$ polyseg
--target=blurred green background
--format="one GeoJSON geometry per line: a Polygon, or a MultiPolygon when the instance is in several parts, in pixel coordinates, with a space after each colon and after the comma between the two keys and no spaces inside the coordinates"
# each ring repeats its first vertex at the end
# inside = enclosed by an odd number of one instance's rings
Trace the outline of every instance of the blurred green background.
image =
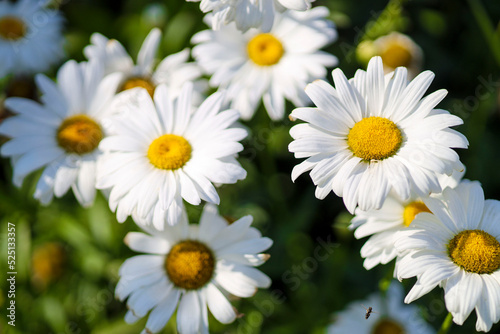
{"type": "MultiPolygon", "coordinates": [[[[212,333],[324,333],[333,313],[341,310],[351,301],[363,299],[386,284],[392,273],[393,265],[379,266],[369,272],[364,269],[359,251],[365,240],[355,240],[347,227],[351,217],[345,210],[341,199],[332,194],[322,201],[315,199],[313,183],[303,174],[294,185],[290,179],[291,170],[298,161],[288,152],[290,121],[271,122],[262,107],[252,121],[246,123],[251,132],[240,160],[249,175],[245,181],[220,187],[221,213],[236,218],[249,214],[253,215],[255,226],[274,241],[270,260],[260,268],[273,279],[272,287],[247,300],[233,300],[233,305],[246,316],[225,327],[210,317],[210,328],[212,333]]],[[[9,161],[2,159],[0,175],[0,248],[5,255],[7,222],[16,223],[17,253],[16,328],[6,326],[6,317],[0,317],[0,332],[69,334],[74,333],[116,334],[139,333],[145,325],[146,318],[131,326],[123,321],[127,306],[113,298],[118,269],[125,259],[134,255],[122,242],[126,232],[138,229],[131,220],[118,224],[101,195],[90,209],[81,209],[71,193],[47,207],[41,206],[31,197],[39,174],[29,176],[22,189],[15,189],[10,181],[12,172],[9,161]]],[[[394,1],[402,10],[383,15],[388,2],[380,0],[318,0],[313,4],[327,6],[338,29],[339,39],[326,50],[339,57],[339,65],[349,78],[362,66],[356,59],[354,50],[368,30],[372,39],[396,29],[407,34],[424,50],[423,69],[435,71],[436,77],[429,92],[445,87],[450,93],[439,106],[461,117],[466,124],[457,128],[469,138],[470,148],[458,152],[467,168],[466,178],[482,181],[487,198],[500,199],[500,115],[499,111],[500,45],[494,42],[493,33],[500,41],[500,1],[483,1],[484,13],[476,7],[479,1],[435,0],[394,1]]],[[[95,1],[71,0],[59,5],[66,18],[65,30],[67,59],[84,60],[82,51],[94,31],[122,42],[135,57],[144,38],[153,26],[161,28],[164,34],[158,57],[162,58],[190,46],[189,39],[195,32],[205,29],[198,3],[176,1],[95,1]]],[[[437,330],[446,315],[441,288],[416,301],[425,317],[437,330]]],[[[473,333],[476,317],[473,313],[463,326],[453,326],[452,333],[473,333]]],[[[6,280],[0,281],[0,309],[6,309],[6,280]]],[[[188,207],[193,223],[199,216],[201,208],[188,207]]],[[[163,333],[175,333],[175,321],[171,320],[163,333]]],[[[0,257],[0,273],[6,272],[6,255],[0,257]]],[[[409,280],[404,283],[407,291],[415,281],[409,280]]],[[[495,325],[490,333],[500,332],[500,325],[495,325]]],[[[364,310],[360,307],[360,321],[364,321],[364,310]]],[[[288,104],[288,113],[294,108],[288,104]]]]}

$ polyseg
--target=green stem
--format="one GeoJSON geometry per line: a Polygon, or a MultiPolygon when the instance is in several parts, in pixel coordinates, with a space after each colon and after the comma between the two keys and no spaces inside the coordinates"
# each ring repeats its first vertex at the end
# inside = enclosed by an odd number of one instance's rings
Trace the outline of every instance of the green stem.
{"type": "Polygon", "coordinates": [[[369,40],[373,40],[379,37],[388,33],[392,30],[392,26],[388,25],[388,21],[393,21],[395,17],[399,17],[401,14],[403,6],[407,0],[390,0],[387,5],[380,14],[377,18],[369,22],[365,27],[365,32],[360,40],[361,41],[369,40]]]}
{"type": "Polygon", "coordinates": [[[440,329],[437,334],[447,334],[449,331],[453,322],[452,321],[453,317],[451,313],[448,313],[447,317],[445,319],[442,324],[440,329]]]}
{"type": "Polygon", "coordinates": [[[495,59],[500,67],[500,37],[496,34],[494,26],[491,21],[485,9],[480,0],[468,0],[469,5],[471,9],[473,15],[483,34],[487,41],[489,47],[495,59]]]}

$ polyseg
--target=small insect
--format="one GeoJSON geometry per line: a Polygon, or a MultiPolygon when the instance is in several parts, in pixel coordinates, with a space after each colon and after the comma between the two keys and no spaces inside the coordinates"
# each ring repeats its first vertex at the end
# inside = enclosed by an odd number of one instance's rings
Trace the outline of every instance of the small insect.
{"type": "Polygon", "coordinates": [[[374,311],[373,312],[373,308],[371,306],[367,308],[362,304],[361,304],[366,311],[365,318],[366,319],[368,319],[370,317],[371,313],[378,313],[374,311]]]}

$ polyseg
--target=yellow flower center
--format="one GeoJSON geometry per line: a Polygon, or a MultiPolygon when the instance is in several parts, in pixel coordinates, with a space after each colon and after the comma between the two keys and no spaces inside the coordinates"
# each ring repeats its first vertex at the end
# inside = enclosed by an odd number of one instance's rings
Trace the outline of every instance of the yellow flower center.
{"type": "Polygon", "coordinates": [[[464,230],[451,239],[447,246],[448,250],[448,254],[452,261],[466,271],[479,274],[490,274],[497,270],[500,266],[500,244],[496,238],[489,234],[481,230],[464,230]]]}
{"type": "Polygon", "coordinates": [[[168,275],[173,284],[178,287],[189,290],[198,289],[205,285],[212,277],[215,267],[215,259],[211,250],[206,246],[198,241],[186,240],[175,245],[168,254],[165,261],[165,268],[168,275]]]}
{"type": "Polygon", "coordinates": [[[148,92],[151,97],[153,97],[156,86],[154,84],[149,78],[137,77],[131,77],[124,82],[120,88],[119,91],[123,91],[134,88],[138,87],[145,88],[148,92]]]}
{"type": "Polygon", "coordinates": [[[353,126],[350,130],[347,137],[347,142],[349,147],[355,156],[359,157],[366,161],[375,160],[381,160],[393,156],[401,146],[403,139],[401,132],[397,126],[391,121],[385,118],[372,116],[361,120],[353,126]]]}
{"type": "Polygon", "coordinates": [[[171,134],[166,134],[156,139],[150,144],[147,155],[151,163],[156,167],[160,169],[173,170],[183,167],[186,162],[190,160],[192,148],[188,141],[183,137],[171,134]]]}
{"type": "Polygon", "coordinates": [[[279,62],[284,53],[284,49],[281,42],[275,37],[271,34],[267,33],[263,33],[258,35],[257,35],[250,40],[247,46],[247,50],[249,58],[256,64],[262,66],[267,66],[274,65],[279,62]]]}
{"type": "Polygon", "coordinates": [[[404,334],[405,332],[404,328],[401,325],[394,321],[390,319],[384,318],[386,319],[382,319],[373,327],[372,332],[372,334],[404,334]]]}
{"type": "Polygon", "coordinates": [[[75,115],[65,119],[57,130],[57,141],[59,146],[69,153],[75,153],[81,155],[94,151],[98,146],[103,137],[103,133],[100,125],[86,115],[75,115]]]}
{"type": "Polygon", "coordinates": [[[410,225],[415,218],[416,215],[421,212],[427,212],[431,213],[431,212],[423,202],[419,201],[414,201],[405,206],[403,216],[404,224],[406,227],[410,226],[410,225]]]}
{"type": "Polygon", "coordinates": [[[25,23],[20,19],[16,17],[12,16],[5,16],[0,19],[0,36],[4,39],[13,41],[18,40],[22,38],[26,35],[27,31],[27,27],[25,23]]]}
{"type": "Polygon", "coordinates": [[[380,55],[385,65],[391,68],[396,68],[401,66],[408,67],[411,65],[412,59],[412,55],[410,51],[404,46],[399,43],[392,42],[382,51],[380,55]]]}
{"type": "Polygon", "coordinates": [[[62,275],[66,258],[65,249],[60,245],[56,243],[45,243],[34,251],[32,257],[32,279],[35,284],[43,288],[49,283],[62,275]]]}

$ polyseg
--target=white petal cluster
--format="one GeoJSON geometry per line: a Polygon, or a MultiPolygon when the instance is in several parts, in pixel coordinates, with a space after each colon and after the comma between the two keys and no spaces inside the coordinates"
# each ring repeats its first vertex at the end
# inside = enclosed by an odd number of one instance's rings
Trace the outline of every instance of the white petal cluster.
{"type": "Polygon", "coordinates": [[[246,172],[235,159],[235,154],[244,149],[239,141],[246,137],[247,130],[233,126],[240,116],[236,110],[221,110],[223,99],[223,93],[215,93],[206,99],[199,108],[192,110],[193,84],[186,83],[178,99],[171,95],[167,86],[161,85],[155,90],[154,101],[145,90],[140,88],[123,92],[117,96],[111,109],[117,111],[117,116],[110,121],[109,131],[112,135],[102,141],[99,147],[106,153],[99,162],[97,188],[110,190],[109,199],[110,208],[117,213],[117,218],[121,223],[130,215],[141,225],[153,224],[160,231],[166,224],[175,225],[183,211],[183,199],[194,205],[200,204],[202,200],[219,205],[219,197],[213,183],[224,184],[233,183],[246,177],[246,172]],[[189,159],[182,167],[171,170],[158,168],[152,164],[148,156],[149,147],[155,139],[168,134],[183,137],[191,147],[191,154],[189,159]]]}
{"type": "MultiPolygon", "coordinates": [[[[460,325],[468,318],[471,312],[475,309],[477,315],[476,330],[481,331],[489,331],[493,323],[500,322],[500,267],[490,273],[477,273],[456,264],[450,254],[450,241],[461,232],[468,231],[482,231],[497,241],[497,251],[500,250],[500,202],[495,200],[485,200],[483,190],[478,182],[463,181],[455,189],[447,188],[439,198],[429,198],[424,201],[433,214],[423,213],[417,216],[410,227],[403,231],[398,232],[397,240],[395,246],[400,255],[396,264],[395,273],[400,280],[404,278],[417,277],[417,281],[405,299],[405,303],[410,303],[439,286],[443,288],[446,307],[452,314],[454,322],[460,325]]],[[[460,247],[468,246],[469,254],[459,254],[470,261],[482,257],[485,250],[476,244],[466,245],[469,241],[465,241],[460,247]]],[[[498,261],[496,253],[491,255],[491,261],[498,261]]],[[[474,264],[478,266],[486,266],[487,262],[474,264]]],[[[469,240],[474,243],[473,239],[469,240]]]]}
{"type": "Polygon", "coordinates": [[[129,310],[125,318],[127,322],[132,323],[145,316],[150,312],[144,333],[157,333],[164,327],[177,308],[177,327],[180,333],[208,333],[208,319],[207,308],[218,321],[225,324],[233,322],[238,314],[228,300],[228,294],[243,298],[252,297],[259,288],[268,288],[271,282],[270,278],[255,268],[265,262],[270,256],[261,253],[272,245],[270,238],[262,237],[259,231],[251,226],[252,216],[246,216],[234,222],[230,225],[219,215],[215,206],[207,204],[204,209],[198,225],[188,225],[184,216],[176,226],[168,226],[162,231],[147,227],[148,234],[131,231],[124,240],[132,250],[148,254],[133,257],[125,261],[120,270],[120,280],[116,288],[116,296],[121,300],[128,298],[127,303],[129,310]],[[211,250],[215,258],[215,267],[214,274],[206,285],[198,289],[184,289],[175,285],[165,271],[165,261],[173,246],[185,240],[193,240],[201,242],[211,250]]]}
{"type": "MultiPolygon", "coordinates": [[[[462,124],[462,120],[447,111],[433,108],[446,96],[446,90],[439,90],[423,98],[435,75],[427,70],[408,83],[407,79],[407,70],[401,66],[392,74],[384,76],[381,57],[373,57],[369,64],[367,71],[358,70],[353,79],[348,80],[340,69],[334,69],[333,74],[335,88],[323,81],[318,80],[306,86],[306,92],[316,106],[315,108],[296,108],[290,116],[307,122],[293,127],[289,132],[294,139],[288,148],[298,158],[308,158],[293,169],[292,174],[293,181],[304,172],[311,171],[310,176],[316,186],[316,198],[323,199],[332,191],[338,196],[342,197],[349,212],[353,213],[357,205],[362,210],[379,209],[391,190],[403,201],[408,200],[412,190],[420,196],[442,192],[438,179],[441,174],[451,175],[454,170],[460,171],[464,169],[457,154],[452,148],[466,148],[469,142],[463,135],[449,128],[462,124]],[[383,159],[368,160],[356,155],[348,143],[348,137],[351,130],[357,123],[373,117],[388,120],[397,127],[401,134],[400,146],[394,154],[383,159]]],[[[383,146],[384,141],[377,144],[383,146]]]]}
{"type": "Polygon", "coordinates": [[[245,32],[251,28],[258,28],[265,32],[269,32],[272,29],[275,18],[280,13],[286,10],[304,11],[311,8],[311,3],[315,0],[188,0],[186,1],[197,2],[201,1],[200,8],[204,13],[210,12],[213,14],[211,18],[211,25],[214,30],[219,30],[233,22],[239,31],[245,32]]]}
{"type": "Polygon", "coordinates": [[[103,64],[105,73],[112,73],[117,72],[122,74],[121,85],[129,78],[141,78],[150,81],[155,87],[161,84],[167,85],[172,96],[177,97],[180,93],[182,86],[187,82],[193,82],[195,94],[193,100],[193,104],[198,105],[203,101],[204,93],[208,87],[206,80],[201,78],[202,72],[196,63],[188,62],[190,50],[186,49],[166,57],[157,64],[155,57],[161,42],[162,34],[158,28],[153,28],[145,39],[139,51],[137,58],[135,62],[120,42],[113,39],[109,39],[98,33],[94,33],[91,37],[91,44],[84,48],[84,53],[88,59],[97,61],[103,64]]]}
{"type": "Polygon", "coordinates": [[[240,32],[234,23],[223,27],[219,31],[206,30],[193,35],[192,42],[197,44],[193,49],[193,55],[198,63],[211,77],[209,84],[213,87],[217,87],[227,90],[227,99],[231,107],[240,111],[242,119],[247,120],[251,118],[262,101],[271,119],[276,120],[282,119],[285,114],[285,99],[290,101],[296,106],[304,106],[309,104],[310,100],[304,92],[304,88],[309,81],[326,77],[326,67],[332,67],[338,63],[335,56],[319,50],[337,39],[337,33],[332,22],[325,19],[329,14],[327,7],[317,7],[304,12],[288,11],[278,14],[274,18],[275,22],[269,34],[278,40],[283,50],[283,54],[277,63],[266,66],[262,66],[251,59],[248,52],[248,44],[257,36],[264,32],[258,29],[251,29],[245,33],[240,32]]]}
{"type": "Polygon", "coordinates": [[[96,62],[82,63],[78,64],[70,60],[59,69],[56,84],[42,73],[36,76],[37,85],[42,94],[40,103],[24,98],[9,97],[4,104],[17,115],[7,119],[0,124],[0,134],[12,138],[1,147],[1,154],[12,159],[14,172],[13,183],[19,188],[27,175],[39,169],[44,168],[36,187],[35,196],[42,204],[49,204],[54,196],[61,197],[71,188],[82,206],[89,206],[93,203],[96,193],[96,160],[102,153],[98,148],[85,154],[78,154],[66,151],[57,143],[57,132],[65,120],[76,115],[85,115],[102,127],[102,120],[112,113],[109,108],[120,79],[117,75],[109,75],[105,77],[102,66],[96,62]]]}
{"type": "MultiPolygon", "coordinates": [[[[364,211],[358,208],[355,211],[355,215],[351,222],[350,229],[355,229],[354,236],[358,239],[371,236],[364,244],[360,251],[361,256],[365,258],[364,267],[368,270],[379,264],[386,264],[395,259],[397,255],[397,251],[394,246],[396,240],[397,232],[405,230],[410,222],[406,222],[405,212],[411,205],[416,203],[425,205],[422,198],[415,193],[411,193],[410,198],[405,201],[401,200],[397,195],[391,191],[380,209],[375,209],[364,211]]],[[[459,183],[464,173],[455,171],[451,176],[444,175],[440,176],[439,181],[440,185],[444,189],[448,187],[455,188],[459,183]]],[[[438,196],[440,194],[431,194],[423,198],[438,196]]],[[[412,210],[411,214],[420,212],[412,210]]]]}

